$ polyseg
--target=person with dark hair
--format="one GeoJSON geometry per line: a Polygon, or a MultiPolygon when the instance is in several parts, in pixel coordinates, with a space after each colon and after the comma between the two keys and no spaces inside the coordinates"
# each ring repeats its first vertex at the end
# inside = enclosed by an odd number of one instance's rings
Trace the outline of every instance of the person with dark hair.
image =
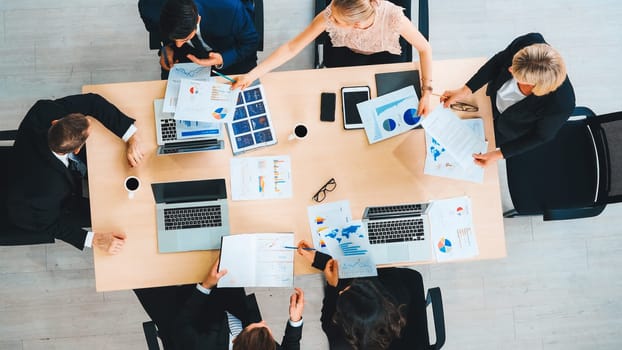
{"type": "Polygon", "coordinates": [[[161,9],[160,20],[160,29],[166,44],[163,48],[160,59],[160,63],[162,67],[162,78],[166,79],[169,71],[176,62],[192,62],[205,66],[211,66],[225,74],[241,74],[247,72],[256,66],[257,60],[256,52],[259,44],[259,39],[248,7],[238,0],[168,0],[161,9]]]}
{"type": "Polygon", "coordinates": [[[218,271],[218,261],[216,261],[202,282],[194,285],[138,289],[133,290],[146,311],[158,327],[158,332],[165,349],[182,349],[186,350],[199,349],[269,350],[280,349],[295,350],[300,349],[300,342],[302,335],[302,316],[304,308],[304,292],[297,287],[290,298],[289,317],[281,344],[276,343],[271,330],[262,319],[254,294],[246,295],[244,288],[218,288],[217,284],[220,278],[226,274],[226,270],[218,271]]]}
{"type": "Polygon", "coordinates": [[[127,143],[127,159],[130,166],[137,166],[141,161],[143,156],[133,119],[123,114],[120,110],[97,94],[85,94],[64,97],[56,100],[39,100],[28,112],[19,127],[13,148],[14,152],[13,164],[9,166],[9,183],[5,209],[12,224],[24,230],[46,234],[53,238],[60,239],[80,249],[94,245],[111,254],[119,253],[126,236],[122,233],[91,232],[82,228],[90,226],[90,212],[88,199],[82,196],[82,181],[86,176],[86,153],[84,145],[91,131],[90,124],[92,119],[97,120],[127,143]]]}
{"type": "Polygon", "coordinates": [[[514,39],[504,50],[499,52],[489,60],[459,89],[445,91],[440,98],[445,107],[472,94],[484,86],[491,101],[494,121],[494,127],[497,149],[486,153],[473,155],[476,164],[483,166],[523,153],[553,139],[574,110],[575,104],[575,96],[573,87],[568,77],[564,60],[558,51],[546,43],[542,35],[538,33],[530,33],[514,39]]]}
{"type": "Polygon", "coordinates": [[[417,271],[406,268],[379,268],[377,277],[350,279],[339,279],[338,262],[326,254],[305,249],[311,247],[309,243],[303,240],[298,243],[298,253],[311,262],[313,267],[323,270],[327,282],[321,314],[322,328],[327,336],[331,349],[381,350],[388,349],[418,349],[417,344],[426,344],[428,335],[418,331],[418,326],[427,322],[425,315],[425,299],[421,276],[417,271]]]}

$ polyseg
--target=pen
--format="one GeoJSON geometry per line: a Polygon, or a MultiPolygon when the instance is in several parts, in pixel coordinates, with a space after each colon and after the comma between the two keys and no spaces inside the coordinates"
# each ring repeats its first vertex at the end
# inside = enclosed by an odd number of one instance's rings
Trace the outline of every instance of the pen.
{"type": "MultiPolygon", "coordinates": [[[[286,246],[283,248],[290,249],[298,249],[298,247],[292,246],[286,246]]],[[[313,248],[302,248],[303,250],[310,251],[315,251],[315,249],[313,248]]]]}
{"type": "Polygon", "coordinates": [[[216,73],[219,76],[233,83],[234,83],[237,81],[233,79],[232,78],[217,71],[212,69],[212,72],[216,73]]]}

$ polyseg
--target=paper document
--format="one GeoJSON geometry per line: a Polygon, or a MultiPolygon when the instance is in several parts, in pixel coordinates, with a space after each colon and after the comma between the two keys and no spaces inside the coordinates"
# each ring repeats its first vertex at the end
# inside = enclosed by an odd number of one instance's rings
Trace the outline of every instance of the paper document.
{"type": "MultiPolygon", "coordinates": [[[[447,148],[434,138],[427,132],[425,133],[426,147],[426,156],[424,170],[424,174],[455,179],[469,181],[477,183],[482,183],[484,178],[484,168],[479,166],[473,162],[469,162],[465,168],[461,165],[447,152],[447,148]]],[[[469,127],[477,136],[481,140],[485,140],[483,119],[478,118],[472,119],[462,119],[461,122],[469,127]]]]}
{"type": "Polygon", "coordinates": [[[418,102],[414,87],[412,85],[378,97],[356,104],[362,120],[369,143],[372,144],[400,134],[419,126],[421,119],[417,114],[418,102]]]}
{"type": "Polygon", "coordinates": [[[235,234],[222,237],[219,270],[228,269],[228,273],[219,280],[218,287],[293,287],[293,264],[295,250],[284,248],[288,246],[294,246],[294,233],[253,233],[251,234],[235,234]]]}
{"type": "Polygon", "coordinates": [[[479,138],[477,134],[464,123],[462,123],[460,118],[448,108],[439,105],[423,120],[422,124],[426,132],[428,133],[442,145],[446,150],[463,168],[467,168],[473,161],[472,154],[483,153],[487,152],[487,145],[485,141],[479,138]]]}
{"type": "Polygon", "coordinates": [[[468,258],[479,255],[478,247],[472,219],[472,207],[470,198],[465,196],[434,201],[429,213],[429,218],[432,235],[432,241],[436,257],[439,262],[444,261],[468,258]]]}
{"type": "Polygon", "coordinates": [[[292,189],[291,160],[289,156],[272,156],[270,157],[260,157],[232,158],[230,162],[231,174],[231,184],[232,200],[250,200],[267,199],[292,198],[292,189]]]}
{"type": "Polygon", "coordinates": [[[330,255],[339,262],[339,278],[350,278],[372,276],[377,276],[376,264],[371,254],[369,239],[365,228],[360,221],[352,221],[348,201],[340,201],[332,203],[322,204],[308,207],[308,213],[314,247],[319,251],[330,255]]]}
{"type": "Polygon", "coordinates": [[[182,79],[180,85],[179,97],[176,108],[174,118],[180,120],[194,120],[206,122],[230,122],[233,118],[236,100],[239,93],[239,89],[231,90],[231,85],[209,81],[203,81],[182,79]]]}
{"type": "Polygon", "coordinates": [[[170,70],[164,99],[163,112],[171,113],[175,112],[180,89],[180,84],[182,79],[188,79],[206,81],[211,80],[211,66],[202,66],[192,62],[190,63],[177,63],[170,70]]]}

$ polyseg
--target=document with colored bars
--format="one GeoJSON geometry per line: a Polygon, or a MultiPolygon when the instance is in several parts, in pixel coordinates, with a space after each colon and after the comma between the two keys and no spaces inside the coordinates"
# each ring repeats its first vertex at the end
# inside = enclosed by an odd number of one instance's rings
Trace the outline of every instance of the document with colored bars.
{"type": "Polygon", "coordinates": [[[373,276],[377,276],[376,264],[371,253],[369,239],[365,227],[361,221],[352,221],[349,203],[347,200],[323,204],[308,207],[308,216],[314,247],[319,251],[330,255],[338,261],[339,271],[339,278],[349,278],[373,276]]]}
{"type": "Polygon", "coordinates": [[[256,157],[232,158],[230,162],[231,188],[232,200],[248,200],[271,199],[292,198],[292,192],[291,160],[289,156],[272,156],[268,157],[256,157]]]}
{"type": "Polygon", "coordinates": [[[472,207],[470,198],[465,196],[433,201],[429,216],[431,230],[432,242],[437,261],[441,262],[446,261],[470,258],[479,255],[479,251],[472,218],[472,207]]]}

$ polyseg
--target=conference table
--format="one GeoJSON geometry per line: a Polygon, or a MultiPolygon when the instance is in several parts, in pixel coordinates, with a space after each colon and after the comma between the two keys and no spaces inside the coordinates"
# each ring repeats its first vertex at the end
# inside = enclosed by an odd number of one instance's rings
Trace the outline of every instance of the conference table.
{"type": "MultiPolygon", "coordinates": [[[[156,182],[225,178],[227,183],[231,233],[294,232],[296,241],[302,239],[311,240],[306,207],[317,204],[311,198],[328,179],[335,178],[336,190],[327,193],[326,203],[349,199],[353,219],[360,219],[366,206],[419,202],[465,195],[471,197],[474,229],[479,247],[479,255],[471,260],[503,258],[506,252],[497,168],[493,165],[485,168],[484,182],[480,184],[424,175],[425,141],[423,129],[417,129],[372,145],[368,144],[364,129],[344,130],[342,121],[340,87],[368,85],[375,98],[375,73],[418,69],[418,62],[358,67],[272,72],[261,78],[278,143],[235,156],[248,157],[288,155],[291,159],[293,196],[287,199],[231,201],[230,161],[233,156],[227,139],[225,150],[161,156],[156,155],[156,137],[153,100],[164,96],[167,81],[134,82],[83,86],[83,91],[100,94],[135,120],[145,159],[135,169],[129,166],[125,157],[126,144],[96,122],[87,143],[92,229],[97,232],[124,232],[127,236],[126,243],[119,255],[110,255],[98,249],[93,249],[97,291],[107,291],[201,282],[220,251],[198,251],[160,254],[157,245],[155,201],[149,184],[156,182]],[[321,92],[335,92],[337,96],[335,123],[319,121],[321,92]],[[142,182],[133,199],[129,199],[124,186],[124,178],[135,174],[142,182]],[[296,123],[305,123],[310,131],[304,140],[287,140],[296,123]]],[[[434,93],[441,94],[444,90],[459,88],[485,61],[484,57],[433,61],[434,93]]],[[[464,102],[479,106],[479,112],[455,112],[464,118],[483,117],[489,150],[495,147],[490,100],[481,89],[464,102]]],[[[321,272],[311,267],[302,257],[296,256],[294,270],[295,275],[321,272]]],[[[431,96],[431,106],[438,106],[438,96],[431,96]]]]}

